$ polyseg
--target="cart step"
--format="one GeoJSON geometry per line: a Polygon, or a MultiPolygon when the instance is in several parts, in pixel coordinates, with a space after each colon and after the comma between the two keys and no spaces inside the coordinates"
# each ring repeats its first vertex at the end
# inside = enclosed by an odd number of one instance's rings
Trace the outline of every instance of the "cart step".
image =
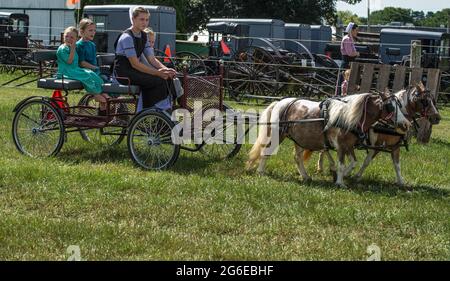
{"type": "Polygon", "coordinates": [[[101,118],[84,117],[68,116],[64,122],[65,126],[72,127],[76,127],[97,128],[102,128],[106,127],[107,123],[109,122],[110,118],[107,117],[101,118]]]}

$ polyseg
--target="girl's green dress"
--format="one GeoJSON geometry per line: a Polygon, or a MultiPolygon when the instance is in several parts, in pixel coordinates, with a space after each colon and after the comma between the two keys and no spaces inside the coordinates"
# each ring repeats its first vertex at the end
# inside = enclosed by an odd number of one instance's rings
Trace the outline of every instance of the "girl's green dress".
{"type": "Polygon", "coordinates": [[[75,52],[74,58],[71,65],[67,63],[70,55],[70,47],[63,44],[57,49],[57,56],[58,68],[57,77],[60,78],[64,75],[64,78],[77,80],[81,82],[87,92],[91,93],[98,94],[102,93],[102,88],[103,80],[94,72],[88,69],[83,68],[79,67],[78,54],[75,52]]]}

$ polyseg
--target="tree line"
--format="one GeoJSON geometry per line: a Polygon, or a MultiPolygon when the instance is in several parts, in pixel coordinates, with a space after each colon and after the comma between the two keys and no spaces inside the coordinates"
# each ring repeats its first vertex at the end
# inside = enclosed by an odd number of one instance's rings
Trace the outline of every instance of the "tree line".
{"type": "MultiPolygon", "coordinates": [[[[384,25],[393,22],[399,22],[403,24],[411,24],[418,26],[438,27],[442,26],[447,27],[450,14],[450,9],[448,8],[435,12],[429,12],[425,13],[422,11],[415,11],[410,9],[391,7],[387,7],[382,10],[375,11],[370,13],[370,25],[378,25],[376,24],[384,25]]],[[[367,24],[367,18],[358,16],[350,11],[339,11],[337,15],[339,23],[346,24],[351,21],[361,24],[367,24]]]]}
{"type": "MultiPolygon", "coordinates": [[[[161,5],[174,7],[177,12],[177,31],[180,33],[186,33],[196,31],[200,28],[204,28],[208,22],[210,18],[220,17],[237,18],[267,18],[280,19],[286,22],[293,23],[320,24],[324,21],[331,24],[335,23],[337,19],[336,12],[336,0],[278,0],[274,1],[268,0],[263,1],[259,0],[249,0],[245,1],[239,0],[106,0],[81,0],[82,8],[86,5],[135,4],[150,5],[161,5]]],[[[359,2],[362,0],[350,0],[351,3],[359,2]]]]}

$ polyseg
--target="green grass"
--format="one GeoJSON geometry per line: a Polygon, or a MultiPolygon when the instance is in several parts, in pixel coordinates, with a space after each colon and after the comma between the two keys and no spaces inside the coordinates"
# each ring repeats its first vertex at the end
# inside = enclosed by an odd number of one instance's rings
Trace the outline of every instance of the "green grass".
{"type": "MultiPolygon", "coordinates": [[[[67,260],[66,248],[70,245],[79,245],[83,260],[323,260],[367,260],[367,246],[375,244],[380,247],[383,260],[450,260],[450,175],[448,162],[450,158],[450,109],[442,109],[443,122],[433,128],[432,142],[426,147],[413,143],[409,152],[402,151],[402,170],[404,178],[414,189],[409,193],[394,186],[395,176],[389,155],[381,154],[367,170],[361,183],[348,181],[349,190],[334,188],[330,176],[314,174],[316,154],[308,165],[308,171],[313,177],[313,183],[303,183],[295,167],[292,142],[283,143],[279,154],[269,159],[266,177],[243,171],[249,145],[245,146],[235,159],[224,161],[213,160],[199,153],[182,152],[180,158],[174,167],[165,172],[146,172],[133,165],[124,143],[113,149],[104,149],[85,143],[77,133],[70,134],[61,152],[57,157],[38,160],[19,155],[13,143],[11,135],[12,109],[22,99],[31,95],[49,95],[31,86],[27,89],[12,89],[0,88],[0,207],[0,260],[67,260]]],[[[365,152],[358,152],[358,160],[362,161],[365,152]]],[[[81,95],[71,95],[76,99],[81,95]]]]}

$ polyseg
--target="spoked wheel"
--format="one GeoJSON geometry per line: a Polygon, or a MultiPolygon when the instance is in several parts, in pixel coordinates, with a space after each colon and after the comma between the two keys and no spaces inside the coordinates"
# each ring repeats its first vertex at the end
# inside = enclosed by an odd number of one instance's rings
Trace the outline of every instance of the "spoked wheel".
{"type": "Polygon", "coordinates": [[[163,51],[156,49],[154,49],[154,54],[157,59],[164,65],[169,68],[175,68],[176,64],[176,60],[172,57],[167,57],[166,55],[163,51]]]}
{"type": "Polygon", "coordinates": [[[18,64],[17,57],[14,52],[10,49],[0,49],[0,63],[3,64],[2,72],[9,73],[14,73],[18,64]]]}
{"type": "Polygon", "coordinates": [[[337,64],[334,60],[327,57],[328,56],[318,54],[314,54],[317,69],[312,77],[312,84],[323,85],[318,87],[320,92],[327,93],[330,95],[334,95],[337,79],[339,66],[337,64]]]}
{"type": "Polygon", "coordinates": [[[61,114],[51,104],[46,101],[40,100],[32,100],[25,103],[17,110],[13,120],[12,131],[14,143],[19,151],[24,154],[33,157],[44,157],[53,156],[59,153],[64,142],[65,130],[61,114]]]}
{"type": "MultiPolygon", "coordinates": [[[[88,142],[104,147],[113,146],[119,145],[123,140],[126,134],[126,128],[118,127],[105,127],[105,128],[81,130],[80,133],[83,139],[88,142]]],[[[99,108],[99,103],[95,100],[93,95],[88,94],[80,99],[79,105],[83,106],[87,106],[95,108],[99,108]]]]}
{"type": "Polygon", "coordinates": [[[262,96],[275,96],[281,87],[279,82],[280,78],[279,68],[276,64],[275,58],[269,53],[262,48],[250,46],[238,51],[234,61],[229,64],[226,83],[228,89],[231,97],[238,99],[243,94],[248,94],[262,96]]]}
{"type": "Polygon", "coordinates": [[[27,55],[20,59],[19,60],[19,64],[22,65],[21,70],[24,74],[31,74],[37,71],[39,64],[35,62],[27,55]]]}
{"type": "Polygon", "coordinates": [[[129,128],[127,142],[129,152],[134,162],[141,167],[148,170],[162,170],[171,167],[176,161],[180,152],[180,145],[173,143],[171,135],[174,125],[169,116],[162,112],[152,110],[148,110],[135,117],[129,128]]]}
{"type": "MultiPolygon", "coordinates": [[[[239,132],[238,127],[238,122],[234,118],[230,118],[227,120],[225,116],[220,128],[212,130],[210,133],[208,131],[209,138],[204,140],[205,142],[201,147],[200,151],[210,158],[217,159],[229,159],[235,156],[239,151],[241,147],[239,132]]],[[[226,109],[229,109],[228,106],[225,106],[226,109]]]]}
{"type": "Polygon", "coordinates": [[[194,53],[189,52],[185,51],[180,51],[182,52],[177,52],[175,60],[175,69],[179,72],[183,73],[184,69],[184,65],[185,66],[187,67],[187,71],[189,75],[206,75],[207,71],[207,70],[206,66],[201,57],[194,53]]]}

